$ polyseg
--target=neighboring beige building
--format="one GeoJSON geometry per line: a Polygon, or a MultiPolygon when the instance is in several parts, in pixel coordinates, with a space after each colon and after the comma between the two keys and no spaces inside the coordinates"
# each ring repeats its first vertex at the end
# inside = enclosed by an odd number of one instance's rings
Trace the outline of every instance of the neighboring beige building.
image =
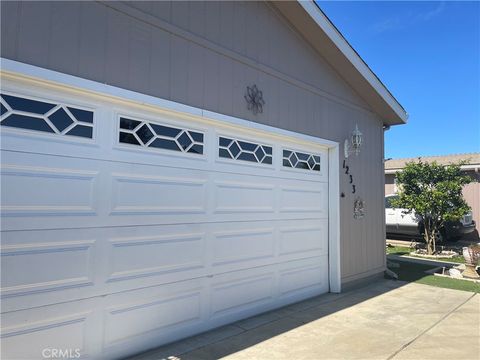
{"type": "MultiPolygon", "coordinates": [[[[466,174],[470,175],[475,181],[465,186],[463,192],[464,197],[472,209],[473,217],[476,223],[477,230],[480,230],[480,153],[469,153],[465,154],[456,154],[441,156],[420,157],[422,161],[431,162],[435,161],[440,164],[445,165],[462,161],[468,161],[468,165],[463,165],[462,168],[466,174]]],[[[407,162],[415,161],[419,158],[404,158],[402,159],[393,159],[385,161],[385,194],[387,195],[396,193],[397,189],[395,179],[395,173],[403,168],[407,162]]]]}

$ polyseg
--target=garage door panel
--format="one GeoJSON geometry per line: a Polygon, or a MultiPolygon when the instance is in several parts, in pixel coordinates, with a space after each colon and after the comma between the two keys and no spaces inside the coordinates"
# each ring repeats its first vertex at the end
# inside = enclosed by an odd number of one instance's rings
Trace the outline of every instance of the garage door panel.
{"type": "Polygon", "coordinates": [[[214,280],[211,290],[211,314],[212,318],[226,316],[252,308],[271,301],[274,295],[275,287],[275,275],[273,271],[249,272],[253,274],[248,276],[249,271],[220,276],[214,280]]]}
{"type": "Polygon", "coordinates": [[[125,173],[112,173],[112,185],[111,210],[110,215],[137,215],[170,214],[174,213],[185,214],[206,213],[206,186],[207,180],[201,178],[203,174],[198,174],[192,173],[187,176],[179,176],[175,177],[148,175],[132,175],[125,173]]]}
{"type": "Polygon", "coordinates": [[[92,261],[93,256],[95,240],[86,240],[82,241],[35,243],[2,246],[2,287],[1,291],[2,297],[25,296],[37,292],[59,290],[68,288],[93,285],[93,275],[94,265],[92,261]]]}
{"type": "Polygon", "coordinates": [[[111,247],[109,251],[109,273],[107,281],[113,281],[134,280],[140,277],[145,277],[163,275],[190,270],[198,270],[205,266],[205,233],[181,233],[167,234],[163,231],[159,231],[158,235],[152,236],[118,237],[109,239],[109,242],[111,247]]]}
{"type": "Polygon", "coordinates": [[[60,348],[78,348],[85,354],[100,358],[118,358],[328,291],[328,149],[300,136],[288,136],[206,118],[174,114],[140,105],[100,100],[91,95],[19,85],[17,90],[31,96],[92,111],[91,137],[79,138],[61,131],[45,134],[35,130],[9,128],[2,132],[2,325],[7,336],[2,340],[2,351],[13,351],[28,358],[38,358],[45,344],[60,348]]]}
{"type": "Polygon", "coordinates": [[[157,226],[96,228],[73,232],[67,229],[63,230],[16,231],[4,233],[4,260],[11,253],[21,253],[2,263],[3,274],[11,274],[17,271],[22,274],[24,283],[13,276],[10,281],[16,281],[17,290],[9,289],[10,298],[4,298],[3,309],[18,309],[28,305],[28,298],[19,295],[28,289],[37,304],[50,304],[59,300],[66,301],[87,296],[102,295],[106,293],[118,292],[175,281],[181,281],[191,278],[268,265],[326,254],[327,250],[326,220],[313,219],[309,220],[299,220],[289,225],[269,221],[243,222],[157,226]],[[19,271],[33,266],[37,267],[40,273],[19,271]],[[58,271],[60,265],[66,271],[58,271]],[[45,273],[40,271],[45,265],[45,273]],[[22,255],[32,253],[40,255],[22,255]],[[36,256],[33,262],[30,256],[36,256]]]}
{"type": "Polygon", "coordinates": [[[14,311],[34,306],[41,306],[93,296],[101,292],[102,281],[105,277],[102,267],[104,254],[102,247],[104,235],[101,229],[77,231],[68,230],[62,230],[6,231],[2,232],[1,259],[2,287],[1,291],[2,301],[2,312],[14,311]]]}
{"type": "Polygon", "coordinates": [[[83,315],[77,317],[73,316],[47,321],[43,321],[33,326],[28,327],[16,331],[13,328],[11,332],[2,331],[5,334],[2,346],[2,358],[9,359],[29,359],[38,358],[44,353],[45,349],[66,349],[64,350],[72,349],[71,355],[75,355],[78,348],[78,353],[85,354],[85,341],[84,336],[85,330],[85,319],[83,315]],[[12,352],[11,349],[17,349],[12,352]]]}
{"type": "Polygon", "coordinates": [[[78,349],[83,355],[91,354],[98,343],[94,338],[102,328],[95,313],[96,300],[89,299],[70,303],[57,304],[50,306],[2,314],[2,359],[37,359],[42,358],[42,350],[46,348],[51,349],[78,349]]]}
{"type": "Polygon", "coordinates": [[[106,296],[100,305],[103,319],[105,319],[103,345],[106,353],[117,353],[117,357],[125,356],[125,350],[132,351],[137,346],[148,346],[150,341],[152,347],[159,342],[170,341],[181,334],[205,328],[205,321],[208,316],[208,281],[204,277],[199,279],[189,280],[157,286],[153,286],[132,291],[113,294],[106,296]]]}
{"type": "Polygon", "coordinates": [[[279,231],[278,244],[280,257],[284,258],[301,257],[316,255],[324,255],[328,254],[328,222],[325,218],[320,220],[300,221],[293,222],[293,224],[288,226],[280,226],[278,230],[279,231]]]}
{"type": "Polygon", "coordinates": [[[328,183],[297,182],[296,184],[286,182],[286,185],[280,185],[280,203],[279,210],[284,213],[305,213],[315,214],[317,217],[324,218],[328,217],[328,203],[326,200],[328,196],[328,183]]]}
{"type": "Polygon", "coordinates": [[[206,244],[205,226],[184,226],[166,226],[140,228],[136,227],[83,229],[82,231],[58,230],[20,231],[6,232],[2,233],[2,312],[21,310],[33,306],[41,306],[115,293],[195,278],[208,275],[207,261],[205,256],[206,244]]]}
{"type": "Polygon", "coordinates": [[[285,263],[281,266],[282,268],[279,272],[279,293],[280,297],[300,297],[305,293],[319,293],[328,291],[328,262],[327,255],[323,255],[295,263],[285,263]]]}
{"type": "Polygon", "coordinates": [[[89,353],[92,347],[102,347],[109,358],[124,355],[195,332],[201,331],[286,304],[293,301],[325,292],[327,288],[326,272],[325,259],[316,258],[271,265],[259,270],[252,268],[207,278],[178,282],[174,284],[156,286],[85,300],[71,302],[4,314],[2,320],[3,332],[8,336],[4,343],[3,350],[17,348],[26,341],[31,341],[32,346],[28,347],[28,358],[35,358],[47,343],[60,348],[70,347],[82,349],[82,353],[89,353]],[[87,336],[98,335],[101,331],[104,335],[103,340],[99,337],[94,340],[86,341],[87,336]],[[271,300],[279,294],[279,300],[274,302],[271,300]]]}
{"type": "Polygon", "coordinates": [[[89,224],[96,224],[102,213],[102,194],[105,195],[104,186],[102,177],[104,173],[98,163],[94,161],[64,157],[2,151],[2,207],[2,230],[24,230],[29,229],[83,227],[89,224]]]}
{"type": "Polygon", "coordinates": [[[105,345],[109,346],[115,343],[153,331],[168,327],[173,328],[180,325],[184,326],[194,322],[199,322],[201,315],[201,292],[199,290],[190,292],[178,294],[171,294],[167,297],[156,296],[136,302],[113,308],[107,309],[106,313],[105,328],[105,345]],[[123,325],[128,323],[128,327],[123,325]]]}
{"type": "Polygon", "coordinates": [[[243,266],[247,266],[252,264],[245,264],[245,262],[251,262],[259,259],[272,258],[275,256],[275,239],[274,228],[255,228],[250,225],[247,229],[231,231],[222,231],[213,233],[211,248],[213,250],[212,261],[212,266],[226,265],[234,263],[244,263],[243,266]]]}
{"type": "Polygon", "coordinates": [[[2,216],[72,216],[76,215],[93,216],[97,215],[97,207],[95,201],[96,183],[98,179],[99,172],[82,169],[35,166],[24,166],[5,162],[2,166],[2,216]]]}
{"type": "Polygon", "coordinates": [[[273,181],[267,178],[265,183],[258,182],[258,177],[254,183],[252,177],[247,177],[244,179],[238,177],[236,181],[222,180],[215,181],[214,186],[214,193],[215,205],[213,212],[218,214],[239,213],[273,213],[275,210],[275,189],[273,181]],[[252,182],[245,182],[244,180],[249,180],[252,182]]]}
{"type": "Polygon", "coordinates": [[[318,256],[308,259],[303,259],[279,263],[275,263],[258,268],[251,268],[218,275],[211,278],[211,288],[209,292],[211,296],[211,324],[217,326],[242,318],[254,315],[310,296],[314,296],[328,291],[328,263],[325,256],[318,256]]]}
{"type": "Polygon", "coordinates": [[[116,163],[62,157],[4,152],[5,164],[3,168],[5,180],[2,188],[4,196],[2,225],[5,230],[51,228],[72,228],[125,225],[144,225],[217,221],[248,221],[326,217],[328,184],[320,182],[278,179],[277,178],[223,173],[213,175],[203,171],[173,168],[160,168],[152,166],[116,163]]]}

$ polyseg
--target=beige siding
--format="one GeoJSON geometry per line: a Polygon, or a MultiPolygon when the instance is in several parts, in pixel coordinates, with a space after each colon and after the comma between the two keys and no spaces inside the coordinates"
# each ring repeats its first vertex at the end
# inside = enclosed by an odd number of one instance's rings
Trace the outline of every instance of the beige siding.
{"type": "Polygon", "coordinates": [[[395,175],[393,174],[386,174],[385,177],[385,194],[387,195],[394,194],[395,192],[395,175]]]}
{"type": "Polygon", "coordinates": [[[476,222],[476,228],[480,233],[480,175],[479,173],[469,172],[469,173],[476,182],[473,182],[465,186],[463,190],[463,195],[465,199],[472,209],[473,218],[476,222]]]}
{"type": "MultiPolygon", "coordinates": [[[[313,50],[272,5],[260,2],[138,2],[128,4],[116,2],[104,4],[89,2],[2,2],[2,56],[8,58],[213,111],[342,143],[357,123],[364,135],[364,146],[359,156],[347,159],[357,187],[357,195],[351,193],[347,175],[340,174],[340,191],[346,195],[341,201],[341,225],[342,277],[344,282],[370,275],[383,269],[385,261],[384,212],[383,133],[381,121],[369,110],[360,96],[353,91],[321,56],[313,50]],[[266,103],[263,114],[254,115],[248,111],[243,97],[247,85],[256,84],[263,92],[266,103]],[[353,220],[353,201],[356,195],[364,197],[367,214],[363,220],[353,220]]],[[[340,165],[344,159],[340,153],[340,165]]]]}

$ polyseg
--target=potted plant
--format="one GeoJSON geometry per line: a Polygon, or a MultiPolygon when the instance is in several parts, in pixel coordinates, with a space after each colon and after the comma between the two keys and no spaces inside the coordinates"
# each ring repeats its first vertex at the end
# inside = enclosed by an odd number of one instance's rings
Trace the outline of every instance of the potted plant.
{"type": "Polygon", "coordinates": [[[471,245],[468,247],[463,247],[463,256],[465,260],[465,269],[462,274],[463,278],[464,277],[475,279],[480,279],[480,277],[477,272],[476,269],[480,256],[480,245],[471,245]]]}

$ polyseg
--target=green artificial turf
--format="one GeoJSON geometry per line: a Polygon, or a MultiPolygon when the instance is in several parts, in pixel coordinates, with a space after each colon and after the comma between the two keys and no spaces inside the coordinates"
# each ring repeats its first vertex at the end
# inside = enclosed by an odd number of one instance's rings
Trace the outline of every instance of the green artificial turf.
{"type": "Polygon", "coordinates": [[[399,278],[398,279],[403,281],[412,282],[439,287],[480,293],[480,284],[470,281],[447,278],[427,274],[424,272],[437,266],[420,264],[404,261],[400,261],[390,260],[400,265],[400,268],[392,268],[391,270],[397,274],[399,278]]]}
{"type": "Polygon", "coordinates": [[[387,256],[388,254],[403,255],[407,255],[414,250],[412,248],[395,246],[393,247],[388,246],[387,249],[387,256]]]}

